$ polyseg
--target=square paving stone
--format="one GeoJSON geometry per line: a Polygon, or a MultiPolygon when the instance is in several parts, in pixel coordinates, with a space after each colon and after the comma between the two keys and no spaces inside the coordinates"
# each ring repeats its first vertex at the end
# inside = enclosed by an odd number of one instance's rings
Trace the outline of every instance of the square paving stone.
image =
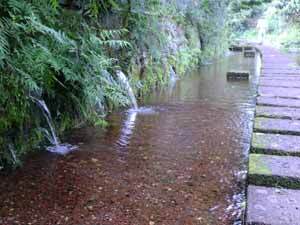
{"type": "Polygon", "coordinates": [[[285,107],[296,107],[300,108],[300,99],[291,99],[287,98],[273,97],[269,97],[259,96],[257,99],[257,104],[260,105],[274,106],[285,107]]]}
{"type": "Polygon", "coordinates": [[[262,77],[259,82],[260,87],[261,86],[265,86],[280,87],[295,88],[299,88],[300,86],[300,80],[298,81],[281,80],[269,79],[265,77],[262,77]]]}
{"type": "Polygon", "coordinates": [[[277,87],[273,87],[259,86],[258,90],[258,94],[261,96],[276,97],[294,98],[296,98],[300,99],[300,88],[289,88],[277,87]]]}
{"type": "Polygon", "coordinates": [[[293,108],[283,107],[265,106],[257,106],[256,109],[256,116],[259,117],[259,116],[264,117],[278,118],[287,119],[300,119],[300,108],[293,108]]]}
{"type": "Polygon", "coordinates": [[[249,161],[249,167],[248,180],[249,184],[277,187],[293,188],[298,189],[300,188],[300,158],[291,156],[281,156],[258,154],[250,154],[249,161]]]}
{"type": "Polygon", "coordinates": [[[257,132],[273,133],[284,134],[289,134],[300,135],[300,121],[298,120],[281,119],[267,118],[257,117],[255,118],[254,127],[254,131],[257,132]]]}
{"type": "Polygon", "coordinates": [[[254,58],[256,54],[256,51],[252,50],[245,50],[244,53],[244,57],[247,58],[254,58]]]}
{"type": "Polygon", "coordinates": [[[227,79],[232,81],[239,80],[248,80],[250,75],[250,72],[248,71],[240,71],[236,70],[238,71],[231,71],[227,72],[227,79]]]}
{"type": "Polygon", "coordinates": [[[249,225],[300,225],[300,190],[295,190],[283,189],[271,188],[258,186],[248,185],[247,204],[247,215],[246,224],[249,225]]]}
{"type": "Polygon", "coordinates": [[[281,155],[300,156],[300,136],[288,135],[275,134],[259,133],[254,132],[253,134],[251,148],[251,152],[253,153],[270,154],[277,155],[281,155]]]}
{"type": "Polygon", "coordinates": [[[300,76],[287,76],[289,77],[285,76],[265,76],[261,75],[260,80],[267,80],[282,81],[294,81],[299,82],[300,80],[300,76]]]}

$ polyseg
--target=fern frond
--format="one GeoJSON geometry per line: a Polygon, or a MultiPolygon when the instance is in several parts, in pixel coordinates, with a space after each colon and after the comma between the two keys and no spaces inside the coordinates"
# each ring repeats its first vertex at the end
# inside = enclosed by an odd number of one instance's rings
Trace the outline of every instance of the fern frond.
{"type": "Polygon", "coordinates": [[[4,66],[3,65],[3,61],[6,57],[6,55],[8,54],[9,48],[8,50],[9,46],[9,45],[6,34],[7,34],[7,31],[5,26],[3,22],[4,21],[0,19],[0,67],[4,66]]]}
{"type": "Polygon", "coordinates": [[[33,16],[29,18],[29,19],[34,27],[37,31],[42,33],[45,34],[49,35],[53,38],[58,42],[65,45],[75,46],[76,45],[74,41],[67,37],[65,33],[61,31],[56,31],[56,30],[45,25],[40,22],[34,17],[33,16]]]}

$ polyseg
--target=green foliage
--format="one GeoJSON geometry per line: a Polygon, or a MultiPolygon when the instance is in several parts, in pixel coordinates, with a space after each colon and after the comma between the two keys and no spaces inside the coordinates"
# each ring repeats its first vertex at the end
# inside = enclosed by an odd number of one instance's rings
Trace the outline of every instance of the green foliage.
{"type": "Polygon", "coordinates": [[[151,0],[147,1],[95,0],[64,1],[56,0],[8,0],[0,2],[0,116],[0,168],[8,164],[17,166],[28,152],[39,149],[47,143],[45,136],[46,120],[32,97],[44,100],[50,109],[56,129],[61,133],[79,124],[90,123],[102,127],[106,126],[105,115],[116,107],[123,107],[130,104],[128,94],[115,75],[116,69],[121,69],[129,74],[129,79],[134,85],[136,92],[140,90],[149,91],[154,87],[168,82],[170,66],[174,67],[178,74],[182,75],[191,67],[205,59],[222,53],[227,44],[226,1],[200,0],[187,2],[151,0]]]}
{"type": "Polygon", "coordinates": [[[0,61],[1,69],[0,92],[0,131],[1,137],[0,164],[12,163],[16,164],[25,152],[38,147],[40,141],[45,141],[41,131],[41,127],[46,127],[44,119],[36,104],[31,100],[31,96],[45,100],[54,116],[56,123],[62,130],[71,128],[76,121],[99,121],[99,117],[103,116],[107,109],[118,106],[124,106],[129,103],[129,99],[116,78],[106,71],[114,69],[116,60],[108,56],[107,52],[111,50],[118,50],[131,47],[129,43],[119,38],[127,32],[123,29],[117,30],[109,30],[101,29],[101,25],[95,20],[92,28],[89,24],[89,20],[82,20],[80,15],[73,11],[72,16],[62,20],[56,15],[63,15],[65,10],[57,7],[57,1],[42,1],[9,0],[0,3],[0,12],[2,16],[0,26],[1,30],[0,39],[0,61]],[[72,29],[69,24],[76,24],[80,29],[72,29]]]}

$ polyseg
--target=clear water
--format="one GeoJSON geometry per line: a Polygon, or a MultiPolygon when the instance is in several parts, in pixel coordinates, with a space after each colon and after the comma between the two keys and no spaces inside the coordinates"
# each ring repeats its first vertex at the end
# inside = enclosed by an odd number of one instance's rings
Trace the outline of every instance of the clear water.
{"type": "Polygon", "coordinates": [[[140,108],[111,114],[108,119],[110,126],[105,130],[94,128],[86,128],[74,131],[68,142],[78,145],[79,149],[65,156],[60,156],[47,153],[38,155],[29,159],[24,168],[12,174],[1,176],[0,191],[0,224],[11,224],[15,221],[20,221],[25,224],[30,222],[34,224],[106,224],[117,225],[130,224],[158,224],[175,225],[204,224],[218,225],[241,224],[245,197],[244,190],[247,157],[249,149],[254,111],[259,59],[245,59],[239,54],[231,54],[225,59],[191,72],[187,76],[164,88],[153,91],[141,104],[140,108]],[[227,82],[225,73],[230,69],[251,71],[250,81],[227,82]]]}

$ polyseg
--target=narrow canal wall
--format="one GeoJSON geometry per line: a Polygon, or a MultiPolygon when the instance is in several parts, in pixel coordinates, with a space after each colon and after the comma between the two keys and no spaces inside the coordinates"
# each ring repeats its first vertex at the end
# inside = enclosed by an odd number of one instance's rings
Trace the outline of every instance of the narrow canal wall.
{"type": "Polygon", "coordinates": [[[249,159],[249,164],[247,194],[247,204],[245,224],[250,225],[258,225],[262,224],[275,225],[300,225],[300,121],[300,68],[290,56],[270,47],[264,46],[256,46],[257,50],[261,53],[262,61],[261,75],[258,86],[258,92],[253,133],[249,159]]]}

